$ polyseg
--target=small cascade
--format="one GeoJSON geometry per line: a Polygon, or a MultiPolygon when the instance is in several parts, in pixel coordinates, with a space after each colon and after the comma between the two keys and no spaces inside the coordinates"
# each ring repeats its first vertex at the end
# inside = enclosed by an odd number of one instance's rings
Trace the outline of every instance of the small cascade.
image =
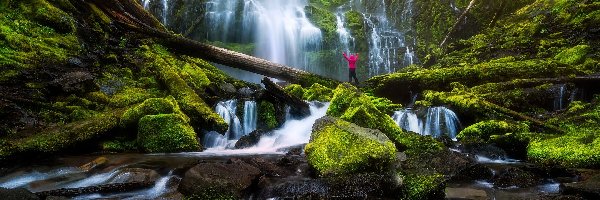
{"type": "Polygon", "coordinates": [[[229,125],[229,128],[225,134],[221,134],[213,131],[205,133],[203,140],[204,147],[224,150],[225,149],[232,148],[237,140],[255,130],[257,125],[257,107],[255,101],[244,101],[244,110],[243,123],[241,123],[239,117],[236,115],[238,102],[237,100],[229,100],[217,103],[215,110],[229,125]]]}
{"type": "Polygon", "coordinates": [[[53,178],[82,172],[82,170],[78,168],[61,168],[47,172],[34,171],[27,173],[20,174],[13,178],[5,180],[0,180],[0,188],[6,188],[11,189],[26,186],[35,181],[45,180],[53,178]]]}
{"type": "Polygon", "coordinates": [[[335,14],[336,16],[336,28],[337,26],[336,32],[337,32],[340,43],[341,52],[350,52],[350,49],[354,49],[354,39],[348,30],[344,25],[344,14],[342,8],[343,7],[340,7],[335,14]]]}
{"type": "Polygon", "coordinates": [[[236,13],[238,2],[231,0],[211,0],[205,3],[207,12],[205,14],[206,21],[207,25],[206,27],[210,29],[207,33],[208,40],[216,40],[224,42],[229,42],[229,30],[235,30],[235,21],[236,13]]]}
{"type": "Polygon", "coordinates": [[[423,111],[419,110],[408,109],[396,111],[392,117],[398,126],[405,130],[414,132],[423,135],[430,135],[434,137],[439,137],[442,135],[446,135],[454,139],[456,136],[461,125],[456,114],[452,111],[444,107],[431,107],[423,111]]]}
{"type": "Polygon", "coordinates": [[[166,26],[168,24],[167,17],[168,19],[169,4],[169,0],[162,0],[163,6],[163,11],[162,16],[163,18],[162,23],[166,26]]]}
{"type": "Polygon", "coordinates": [[[561,110],[565,108],[565,97],[567,96],[566,93],[566,86],[565,84],[561,84],[558,89],[557,95],[555,96],[554,103],[554,110],[561,110]]]}
{"type": "Polygon", "coordinates": [[[142,6],[145,8],[143,9],[148,9],[149,7],[150,0],[142,0],[142,6]]]}
{"type": "Polygon", "coordinates": [[[244,131],[243,132],[245,135],[250,133],[255,130],[256,130],[257,122],[257,111],[256,102],[254,101],[245,101],[244,108],[244,114],[243,127],[244,131]]]}

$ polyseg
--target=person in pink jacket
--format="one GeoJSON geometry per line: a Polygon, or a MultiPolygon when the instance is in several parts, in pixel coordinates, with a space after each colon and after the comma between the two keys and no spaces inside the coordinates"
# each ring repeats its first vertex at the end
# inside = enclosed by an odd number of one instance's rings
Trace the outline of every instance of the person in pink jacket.
{"type": "Polygon", "coordinates": [[[359,54],[347,56],[348,55],[344,52],[343,54],[344,58],[348,61],[349,73],[349,82],[352,82],[352,78],[354,78],[355,81],[358,86],[359,82],[356,76],[356,63],[358,59],[359,54]]]}

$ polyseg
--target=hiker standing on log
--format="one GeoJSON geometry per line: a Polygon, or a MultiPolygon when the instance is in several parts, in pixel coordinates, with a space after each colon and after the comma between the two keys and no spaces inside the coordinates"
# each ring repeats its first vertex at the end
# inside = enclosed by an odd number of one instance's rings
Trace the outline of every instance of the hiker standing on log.
{"type": "Polygon", "coordinates": [[[348,61],[349,73],[349,80],[350,84],[352,82],[352,78],[354,78],[357,86],[359,83],[359,82],[356,76],[356,63],[358,59],[359,55],[357,52],[355,55],[346,56],[348,55],[344,52],[343,54],[344,58],[348,61]]]}

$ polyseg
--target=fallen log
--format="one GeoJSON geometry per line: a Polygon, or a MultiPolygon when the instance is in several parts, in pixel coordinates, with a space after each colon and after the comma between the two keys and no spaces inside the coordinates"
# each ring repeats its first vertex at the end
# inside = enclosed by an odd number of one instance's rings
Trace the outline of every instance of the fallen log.
{"type": "Polygon", "coordinates": [[[190,56],[204,59],[208,61],[244,70],[290,82],[299,84],[305,87],[309,87],[314,83],[318,83],[327,87],[335,87],[340,82],[335,80],[294,68],[266,60],[226,49],[210,45],[193,40],[165,31],[162,26],[158,26],[154,17],[149,15],[136,1],[128,0],[123,1],[113,0],[89,0],[96,5],[108,16],[115,22],[126,29],[159,39],[158,42],[179,53],[190,56]],[[149,20],[144,18],[152,18],[155,20],[149,20]]]}
{"type": "Polygon", "coordinates": [[[457,19],[457,20],[452,27],[448,32],[441,43],[439,44],[440,48],[443,48],[444,46],[458,27],[458,26],[465,17],[470,10],[475,4],[477,0],[471,0],[469,4],[465,10],[463,12],[457,19]]]}
{"type": "Polygon", "coordinates": [[[272,82],[269,78],[265,77],[261,81],[265,86],[267,93],[279,101],[286,104],[290,106],[290,113],[295,116],[299,116],[301,117],[308,116],[310,113],[309,105],[304,101],[294,96],[289,94],[283,90],[283,88],[272,82]]]}

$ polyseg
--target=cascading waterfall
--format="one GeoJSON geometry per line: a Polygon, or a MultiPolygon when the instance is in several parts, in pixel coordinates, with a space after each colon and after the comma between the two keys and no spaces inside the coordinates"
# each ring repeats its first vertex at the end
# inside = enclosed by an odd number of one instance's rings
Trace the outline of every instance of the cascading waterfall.
{"type": "Polygon", "coordinates": [[[337,27],[336,31],[338,35],[341,47],[341,51],[344,52],[350,52],[350,49],[354,49],[354,39],[348,30],[344,25],[344,20],[345,20],[344,16],[343,9],[344,8],[340,7],[335,14],[336,16],[336,27],[337,27]]]}
{"type": "Polygon", "coordinates": [[[215,110],[229,125],[229,128],[225,134],[222,134],[212,131],[205,134],[203,142],[204,147],[220,149],[221,150],[233,147],[233,146],[237,140],[255,130],[257,125],[257,109],[255,101],[244,101],[244,110],[243,123],[241,123],[239,118],[236,114],[237,108],[237,100],[229,100],[217,103],[215,110]]]}
{"type": "Polygon", "coordinates": [[[168,5],[169,1],[170,0],[162,0],[163,6],[163,21],[162,21],[164,25],[167,25],[168,24],[167,17],[168,19],[169,3],[168,5]]]}
{"type": "Polygon", "coordinates": [[[557,95],[554,100],[554,110],[560,110],[565,108],[564,105],[566,90],[566,86],[565,84],[561,84],[559,87],[559,90],[557,95]]]}
{"type": "Polygon", "coordinates": [[[452,111],[444,107],[431,107],[424,112],[416,110],[408,109],[396,111],[392,117],[398,126],[399,126],[405,130],[410,131],[424,135],[430,135],[434,137],[439,137],[443,135],[447,135],[451,138],[455,138],[461,125],[456,114],[452,111]]]}
{"type": "Polygon", "coordinates": [[[256,130],[257,122],[257,111],[256,102],[254,101],[245,101],[244,108],[244,114],[243,119],[244,117],[243,124],[244,134],[248,134],[255,130],[256,130]]]}
{"type": "Polygon", "coordinates": [[[318,66],[309,63],[307,52],[313,51],[317,51],[321,48],[322,38],[321,30],[310,23],[303,9],[307,4],[306,0],[289,0],[285,1],[263,0],[211,0],[207,2],[206,27],[212,28],[208,34],[208,40],[216,40],[224,42],[253,42],[256,44],[255,55],[262,58],[278,63],[300,68],[301,69],[313,72],[318,73],[318,66]],[[243,7],[242,12],[237,12],[239,9],[237,5],[243,1],[243,7]],[[235,33],[238,35],[232,35],[228,33],[235,33]],[[236,25],[236,21],[241,22],[236,25]]]}

